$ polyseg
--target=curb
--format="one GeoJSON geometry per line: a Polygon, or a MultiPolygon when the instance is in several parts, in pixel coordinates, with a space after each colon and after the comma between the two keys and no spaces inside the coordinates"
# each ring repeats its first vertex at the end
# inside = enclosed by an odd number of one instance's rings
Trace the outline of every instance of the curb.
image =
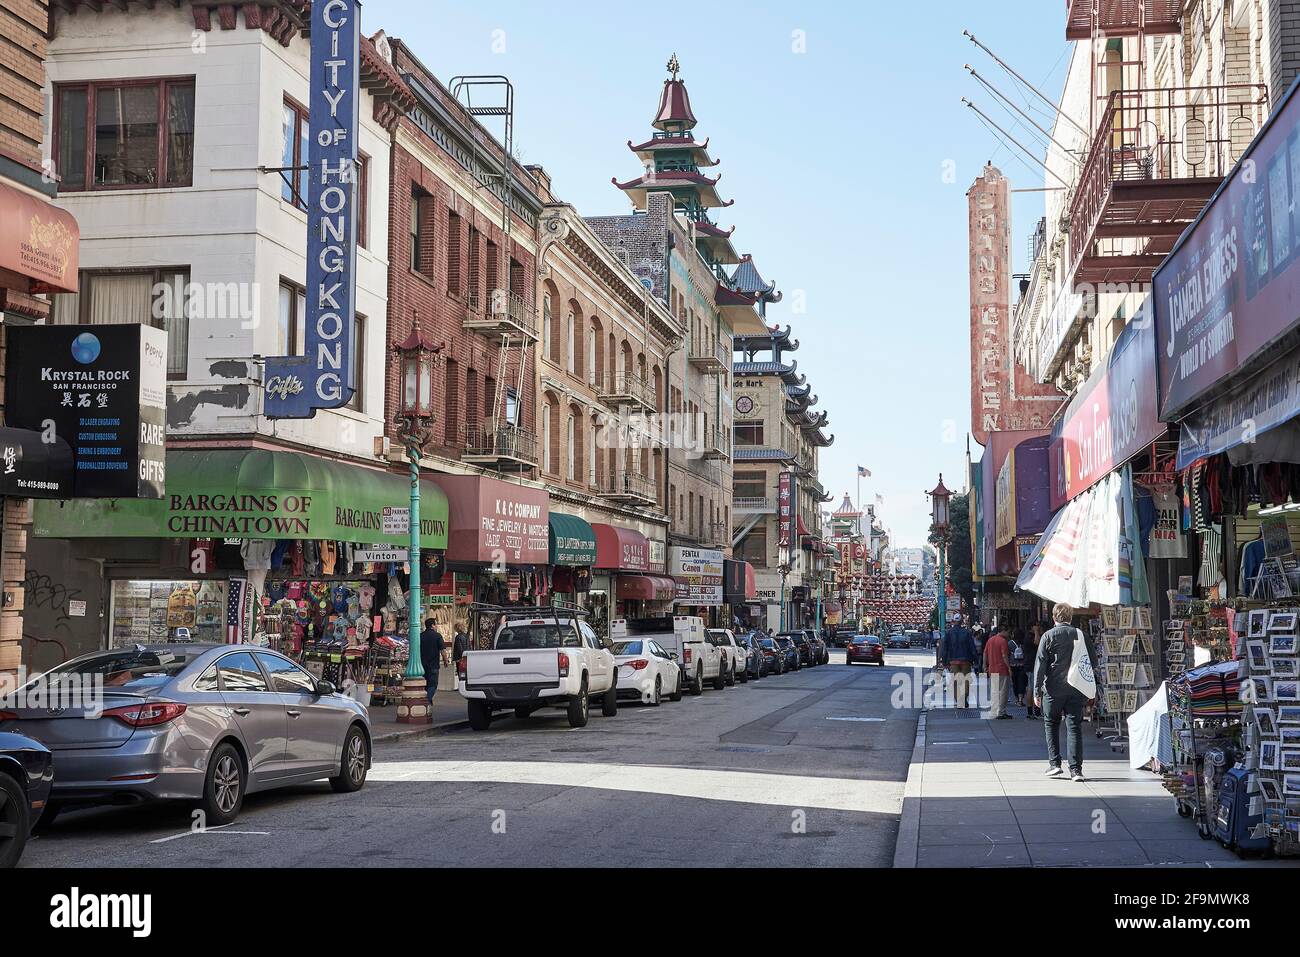
{"type": "Polygon", "coordinates": [[[447,731],[458,730],[469,727],[469,720],[464,719],[418,727],[407,730],[392,731],[373,736],[372,744],[387,743],[412,738],[424,737],[447,731]]]}
{"type": "Polygon", "coordinates": [[[919,717],[912,755],[904,789],[903,804],[893,864],[893,868],[914,868],[918,867],[922,783],[925,761],[927,712],[922,711],[919,717]]]}

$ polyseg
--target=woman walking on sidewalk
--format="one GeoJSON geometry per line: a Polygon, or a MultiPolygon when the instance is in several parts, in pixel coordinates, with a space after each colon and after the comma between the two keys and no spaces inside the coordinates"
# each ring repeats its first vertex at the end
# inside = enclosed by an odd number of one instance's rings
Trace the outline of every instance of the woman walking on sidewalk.
{"type": "MultiPolygon", "coordinates": [[[[1026,686],[1032,677],[1042,636],[1046,629],[1041,623],[1035,622],[1030,629],[1025,650],[1026,674],[1026,686]]],[[[1042,715],[1041,709],[1036,702],[1032,693],[1027,693],[1025,702],[1027,709],[1026,719],[1039,719],[1042,715]]]]}
{"type": "Polygon", "coordinates": [[[1009,660],[1011,672],[1012,692],[1018,706],[1024,706],[1026,691],[1028,683],[1026,667],[1026,637],[1024,629],[1016,627],[1009,642],[1009,660]]]}

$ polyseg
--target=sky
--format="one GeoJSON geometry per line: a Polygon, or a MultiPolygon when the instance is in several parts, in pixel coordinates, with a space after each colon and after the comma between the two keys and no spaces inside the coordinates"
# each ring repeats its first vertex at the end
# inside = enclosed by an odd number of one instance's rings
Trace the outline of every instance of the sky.
{"type": "MultiPolygon", "coordinates": [[[[967,29],[1055,101],[1068,67],[1070,47],[1064,37],[1064,4],[1039,0],[961,0],[762,3],[721,0],[663,6],[609,2],[363,0],[363,30],[401,38],[442,81],[458,74],[506,74],[515,89],[515,150],[521,161],[545,166],[555,194],[587,216],[627,212],[631,205],[609,178],[631,179],[642,169],[625,143],[647,140],[669,56],[676,52],[698,121],[697,138],[709,137],[721,194],[735,205],[712,212],[719,226],[737,226],[732,243],[786,294],[767,320],[791,325],[801,345],[794,357],[829,415],[835,443],[820,454],[820,479],[838,504],[845,492],[858,496],[857,465],[872,471],[861,483],[862,501],[875,503],[897,547],[923,544],[929,524],[928,491],[942,474],[949,489],[963,490],[970,407],[966,191],[990,159],[1010,178],[1012,189],[1043,187],[1042,171],[987,129],[960,101],[966,95],[1028,147],[1030,133],[962,70],[968,62],[1024,107],[1034,102],[961,33],[967,29]]],[[[1014,269],[1027,272],[1027,239],[1042,212],[1041,192],[1014,197],[1012,235],[1014,269]]]]}

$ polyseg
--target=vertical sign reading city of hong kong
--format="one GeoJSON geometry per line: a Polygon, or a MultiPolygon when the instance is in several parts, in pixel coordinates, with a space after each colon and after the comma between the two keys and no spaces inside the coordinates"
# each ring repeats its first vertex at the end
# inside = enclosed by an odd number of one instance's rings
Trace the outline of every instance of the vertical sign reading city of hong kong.
{"type": "Polygon", "coordinates": [[[318,409],[341,408],[351,400],[355,387],[353,369],[355,314],[356,202],[354,189],[359,121],[359,30],[360,4],[354,0],[316,0],[312,7],[309,124],[307,260],[305,347],[304,355],[266,359],[264,413],[269,418],[311,418],[318,409]]]}
{"type": "Polygon", "coordinates": [[[1055,386],[1037,384],[1014,359],[1010,326],[1010,280],[1011,274],[1009,188],[1006,178],[998,169],[988,164],[968,193],[969,215],[971,339],[971,389],[972,435],[981,445],[988,446],[988,433],[1044,429],[1063,398],[1055,386]]]}

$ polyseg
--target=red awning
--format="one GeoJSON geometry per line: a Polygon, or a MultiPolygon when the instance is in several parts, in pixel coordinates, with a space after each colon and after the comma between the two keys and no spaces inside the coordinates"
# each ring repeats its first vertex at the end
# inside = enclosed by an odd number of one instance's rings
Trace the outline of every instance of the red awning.
{"type": "Polygon", "coordinates": [[[635,571],[649,571],[649,544],[645,536],[635,530],[599,523],[590,523],[596,538],[596,561],[594,567],[600,569],[635,571]]]}
{"type": "Polygon", "coordinates": [[[663,576],[634,574],[632,575],[618,575],[617,580],[617,599],[625,600],[670,601],[675,597],[675,580],[663,576]]]}
{"type": "Polygon", "coordinates": [[[74,216],[44,200],[0,182],[0,269],[9,270],[30,278],[33,282],[30,292],[76,292],[78,288],[78,262],[79,228],[74,216]]]}
{"type": "Polygon", "coordinates": [[[756,573],[751,563],[745,562],[745,598],[753,598],[757,596],[756,573]]]}

